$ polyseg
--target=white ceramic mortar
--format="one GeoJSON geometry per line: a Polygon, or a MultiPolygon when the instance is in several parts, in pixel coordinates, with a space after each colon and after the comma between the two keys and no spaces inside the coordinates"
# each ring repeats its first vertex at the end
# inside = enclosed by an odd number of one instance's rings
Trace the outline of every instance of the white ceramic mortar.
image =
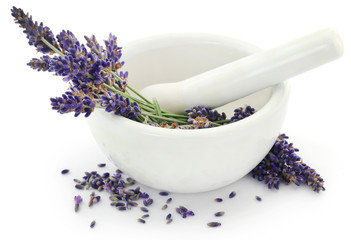
{"type": "MultiPolygon", "coordinates": [[[[285,82],[263,90],[217,109],[225,112],[229,118],[233,115],[233,109],[240,106],[249,105],[258,110],[254,115],[235,123],[213,128],[194,130],[166,129],[146,125],[97,109],[88,120],[91,131],[100,148],[112,163],[138,181],[153,188],[174,192],[188,193],[208,191],[225,186],[237,180],[245,175],[259,163],[269,151],[280,131],[286,111],[289,95],[289,84],[285,82]]],[[[123,48],[123,58],[126,63],[123,70],[129,70],[129,83],[135,90],[140,90],[151,84],[180,81],[259,51],[257,47],[245,42],[235,39],[217,35],[194,33],[179,33],[155,36],[125,44],[123,48]]]]}

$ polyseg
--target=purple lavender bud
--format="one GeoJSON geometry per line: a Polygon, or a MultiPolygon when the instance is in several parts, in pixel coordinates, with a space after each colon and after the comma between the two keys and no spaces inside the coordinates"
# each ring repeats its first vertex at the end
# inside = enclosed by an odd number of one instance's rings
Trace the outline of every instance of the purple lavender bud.
{"type": "Polygon", "coordinates": [[[79,194],[78,196],[76,196],[74,197],[75,205],[75,211],[76,213],[79,209],[79,205],[83,200],[79,194]]]}

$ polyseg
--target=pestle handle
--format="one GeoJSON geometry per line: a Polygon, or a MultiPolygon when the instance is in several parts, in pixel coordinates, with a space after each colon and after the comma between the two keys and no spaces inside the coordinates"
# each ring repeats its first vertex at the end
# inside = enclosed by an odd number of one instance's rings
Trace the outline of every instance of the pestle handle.
{"type": "Polygon", "coordinates": [[[179,113],[184,111],[184,109],[197,105],[209,106],[213,108],[218,107],[267,87],[275,85],[299,74],[329,62],[338,58],[343,54],[343,44],[337,32],[332,29],[324,29],[296,40],[287,43],[269,50],[257,53],[227,64],[210,71],[203,73],[177,83],[152,85],[144,89],[142,92],[146,97],[156,97],[162,107],[170,111],[179,113]]]}

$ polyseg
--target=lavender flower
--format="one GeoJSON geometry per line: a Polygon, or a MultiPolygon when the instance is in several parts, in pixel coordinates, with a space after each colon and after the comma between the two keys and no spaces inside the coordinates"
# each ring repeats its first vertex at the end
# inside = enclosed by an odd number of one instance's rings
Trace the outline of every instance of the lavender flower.
{"type": "Polygon", "coordinates": [[[199,116],[194,119],[189,118],[188,121],[188,122],[192,124],[194,129],[210,128],[214,126],[212,124],[210,120],[205,117],[199,117],[199,116]]]}
{"type": "Polygon", "coordinates": [[[226,119],[226,115],[223,111],[222,114],[220,114],[216,111],[218,110],[211,110],[209,107],[195,106],[190,109],[186,109],[185,111],[189,117],[190,119],[194,119],[197,117],[204,117],[213,122],[216,121],[224,120],[226,119]]]}
{"type": "Polygon", "coordinates": [[[53,46],[58,49],[60,49],[59,45],[55,39],[54,35],[51,30],[47,27],[42,25],[43,23],[38,24],[38,22],[32,20],[32,16],[29,16],[29,13],[25,14],[23,10],[19,8],[14,7],[11,9],[12,15],[15,19],[15,22],[19,24],[21,28],[25,28],[24,32],[29,40],[29,45],[35,46],[39,52],[46,54],[47,53],[53,54],[55,52],[43,42],[43,38],[44,39],[53,46]]]}
{"type": "Polygon", "coordinates": [[[79,45],[79,43],[77,39],[72,32],[63,30],[56,36],[58,42],[61,47],[63,53],[67,52],[65,51],[70,52],[72,48],[73,50],[76,44],[79,45]]]}
{"type": "Polygon", "coordinates": [[[68,91],[60,97],[53,98],[49,99],[51,100],[52,109],[55,110],[60,113],[63,114],[71,112],[75,112],[75,117],[79,116],[81,113],[85,113],[85,117],[87,117],[91,114],[95,107],[95,103],[94,102],[90,97],[86,95],[82,97],[78,95],[77,94],[76,96],[77,92],[70,92],[68,91]]]}
{"type": "MultiPolygon", "coordinates": [[[[116,70],[122,67],[122,64],[119,64],[119,61],[122,55],[121,48],[122,50],[122,47],[118,47],[117,44],[117,37],[114,35],[110,33],[109,36],[108,40],[103,41],[105,42],[107,58],[111,60],[112,62],[112,70],[116,70]]],[[[119,75],[123,78],[127,78],[128,76],[128,72],[124,73],[126,74],[121,74],[119,75]]]]}
{"type": "Polygon", "coordinates": [[[125,116],[126,117],[130,119],[135,119],[140,113],[140,108],[136,102],[131,102],[129,98],[125,98],[121,95],[117,94],[119,93],[114,94],[109,91],[108,91],[106,95],[101,96],[101,101],[100,103],[102,107],[105,107],[106,112],[113,112],[117,115],[125,116]]]}
{"type": "Polygon", "coordinates": [[[270,151],[265,157],[251,172],[252,176],[258,180],[263,181],[267,184],[270,189],[274,188],[279,189],[280,182],[285,182],[286,184],[293,183],[299,186],[304,183],[312,187],[313,190],[317,192],[325,190],[324,186],[324,181],[316,171],[304,163],[303,163],[301,158],[297,155],[298,149],[294,148],[292,143],[289,143],[285,140],[288,138],[285,134],[281,134],[276,141],[270,151]]]}
{"type": "Polygon", "coordinates": [[[231,119],[230,123],[236,122],[250,116],[255,113],[255,109],[250,106],[247,106],[244,108],[241,107],[234,110],[234,115],[231,119]]]}
{"type": "Polygon", "coordinates": [[[33,69],[39,71],[46,71],[51,72],[54,70],[50,69],[50,64],[52,60],[51,56],[45,55],[39,58],[32,58],[32,59],[27,65],[31,67],[33,69]]]}

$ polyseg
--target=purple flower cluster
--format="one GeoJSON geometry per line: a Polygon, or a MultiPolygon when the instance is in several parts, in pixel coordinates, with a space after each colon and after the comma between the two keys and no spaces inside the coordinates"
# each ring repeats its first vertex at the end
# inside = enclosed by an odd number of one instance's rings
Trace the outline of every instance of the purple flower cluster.
{"type": "Polygon", "coordinates": [[[117,93],[113,94],[109,90],[106,95],[102,95],[101,98],[101,106],[104,107],[107,112],[114,112],[115,115],[120,115],[126,117],[130,119],[135,119],[140,113],[140,108],[136,102],[131,102],[129,98],[125,98],[117,93]]]}
{"type": "Polygon", "coordinates": [[[245,108],[241,107],[238,108],[234,110],[234,115],[231,119],[230,123],[236,122],[250,116],[255,113],[255,109],[250,106],[246,106],[245,108]]]}
{"type": "Polygon", "coordinates": [[[91,114],[95,107],[95,105],[94,101],[90,97],[86,95],[83,97],[79,96],[77,92],[73,91],[71,92],[67,91],[66,93],[62,95],[62,97],[51,98],[50,100],[51,100],[52,109],[55,110],[61,114],[64,114],[70,112],[75,112],[74,116],[76,117],[80,115],[81,113],[85,113],[85,117],[87,117],[91,114]]]}
{"type": "Polygon", "coordinates": [[[38,59],[39,58],[32,58],[32,59],[27,65],[31,67],[33,69],[39,71],[47,71],[51,72],[54,71],[50,69],[50,64],[52,60],[52,58],[51,57],[47,55],[43,55],[43,56],[38,59]]]}
{"type": "Polygon", "coordinates": [[[12,15],[15,19],[15,22],[19,24],[21,28],[24,28],[24,32],[29,41],[29,45],[35,46],[38,51],[45,54],[49,53],[53,53],[55,52],[42,41],[43,38],[48,42],[55,47],[59,49],[59,46],[51,30],[47,27],[42,25],[43,23],[38,24],[38,22],[34,22],[29,14],[25,14],[23,10],[19,8],[14,7],[11,9],[12,15]]]}
{"type": "Polygon", "coordinates": [[[292,182],[299,186],[304,183],[312,187],[313,190],[317,192],[325,190],[324,186],[324,181],[316,171],[304,163],[303,163],[301,159],[296,153],[299,149],[294,148],[292,143],[288,143],[286,139],[288,138],[285,134],[281,134],[278,138],[268,154],[265,157],[251,172],[253,177],[260,181],[264,181],[268,186],[269,189],[274,188],[279,189],[280,181],[288,184],[292,182]]]}
{"type": "Polygon", "coordinates": [[[97,102],[101,102],[102,106],[106,106],[108,112],[113,111],[115,114],[125,116],[131,119],[135,119],[140,113],[140,108],[136,102],[132,102],[127,98],[125,99],[121,96],[113,96],[108,92],[108,88],[114,88],[120,91],[125,92],[127,85],[128,72],[119,71],[119,76],[117,72],[125,63],[120,61],[122,55],[121,48],[117,44],[117,37],[110,33],[108,39],[104,41],[105,48],[98,44],[94,35],[90,38],[86,37],[88,50],[85,45],[80,43],[72,32],[63,30],[55,37],[51,30],[41,23],[34,22],[29,14],[25,14],[23,10],[19,8],[13,7],[11,11],[16,23],[25,29],[24,32],[29,40],[29,44],[35,46],[40,53],[59,54],[52,57],[45,55],[39,58],[34,58],[27,64],[32,68],[39,71],[44,71],[53,72],[58,76],[62,76],[64,81],[70,83],[73,88],[77,90],[81,94],[69,93],[62,94],[62,97],[51,98],[51,104],[53,109],[61,113],[75,112],[75,117],[84,112],[87,118],[93,110],[97,102]],[[94,95],[93,99],[90,95],[94,95]]]}
{"type": "Polygon", "coordinates": [[[189,118],[194,119],[197,117],[204,117],[213,122],[216,121],[224,120],[226,119],[226,115],[223,111],[222,114],[218,113],[218,111],[216,110],[211,110],[209,107],[195,106],[190,109],[186,109],[185,111],[189,117],[189,118]]]}

